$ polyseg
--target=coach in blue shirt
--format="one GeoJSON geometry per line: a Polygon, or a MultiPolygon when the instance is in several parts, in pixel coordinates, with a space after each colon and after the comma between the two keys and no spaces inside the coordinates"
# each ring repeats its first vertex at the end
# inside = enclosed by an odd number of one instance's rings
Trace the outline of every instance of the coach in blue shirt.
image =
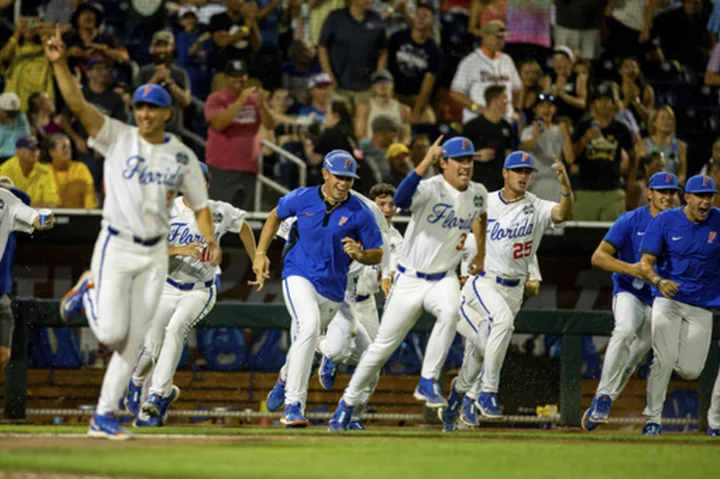
{"type": "MultiPolygon", "coordinates": [[[[5,250],[0,263],[0,377],[3,377],[6,365],[9,361],[11,354],[12,337],[14,326],[14,320],[12,312],[10,294],[12,291],[14,258],[16,246],[16,232],[10,232],[5,250]]],[[[9,190],[26,205],[30,206],[30,198],[26,193],[10,186],[9,190]]]]}
{"type": "Polygon", "coordinates": [[[292,320],[291,332],[293,339],[288,355],[285,416],[281,421],[288,427],[305,427],[309,424],[304,416],[307,387],[313,358],[321,332],[325,330],[337,311],[345,295],[349,266],[353,260],[366,264],[379,264],[382,257],[382,235],[371,211],[356,197],[350,194],[356,175],[357,164],[352,155],[344,151],[332,151],[324,158],[322,171],[324,182],[320,187],[299,188],[280,199],[277,206],[269,215],[262,231],[253,266],[257,281],[251,282],[261,288],[265,279],[269,277],[269,261],[266,252],[282,221],[290,217],[296,217],[297,240],[285,257],[283,272],[283,290],[286,306],[292,320]]]}
{"type": "Polygon", "coordinates": [[[678,180],[674,174],[662,172],[650,177],[647,194],[649,205],[622,214],[610,229],[592,256],[592,265],[613,273],[613,310],[615,325],[605,356],[600,382],[594,399],[590,407],[585,413],[582,420],[582,428],[591,432],[598,424],[606,423],[612,403],[619,395],[637,366],[651,349],[651,319],[652,293],[650,285],[642,279],[640,269],[640,244],[650,223],[658,214],[675,206],[679,189],[678,180]]]}
{"type": "Polygon", "coordinates": [[[720,279],[720,210],[712,206],[717,187],[711,177],[698,175],[688,179],[685,189],[686,206],[661,213],[650,224],[641,243],[641,271],[644,278],[654,286],[653,293],[655,297],[652,310],[652,345],[655,356],[647,382],[646,408],[643,413],[646,421],[642,434],[659,435],[661,430],[660,419],[670,377],[674,369],[682,378],[690,380],[696,379],[703,369],[711,341],[712,314],[707,305],[717,296],[720,279]],[[657,262],[657,272],[654,268],[657,262]]]}

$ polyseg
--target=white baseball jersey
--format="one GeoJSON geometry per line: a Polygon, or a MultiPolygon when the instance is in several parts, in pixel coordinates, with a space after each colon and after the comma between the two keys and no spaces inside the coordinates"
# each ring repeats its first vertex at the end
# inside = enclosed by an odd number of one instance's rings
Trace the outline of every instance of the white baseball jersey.
{"type": "MultiPolygon", "coordinates": [[[[198,227],[193,210],[185,205],[182,196],[174,199],[170,222],[170,230],[168,236],[168,246],[173,247],[182,246],[197,242],[205,246],[205,240],[198,227]]],[[[169,261],[168,277],[179,283],[194,283],[212,280],[219,271],[218,267],[211,264],[189,256],[172,256],[169,261]]],[[[219,242],[222,236],[228,232],[237,233],[241,231],[247,213],[224,202],[209,200],[209,206],[213,214],[215,239],[219,242]]]]}
{"type": "MultiPolygon", "coordinates": [[[[472,260],[477,253],[477,247],[474,235],[471,232],[468,236],[463,249],[460,270],[460,274],[462,278],[469,277],[468,269],[472,260]]],[[[537,260],[537,255],[533,255],[532,260],[530,263],[528,271],[530,280],[542,281],[542,276],[540,272],[538,258],[537,260]]]]}
{"type": "Polygon", "coordinates": [[[37,211],[25,204],[11,192],[4,188],[0,188],[0,257],[4,254],[10,232],[16,231],[20,231],[31,234],[34,230],[33,224],[38,215],[37,211]]]}
{"type": "MultiPolygon", "coordinates": [[[[378,292],[380,288],[380,279],[382,275],[379,273],[377,265],[365,265],[358,279],[356,291],[356,295],[365,295],[374,294],[378,292]]],[[[399,231],[392,226],[389,227],[388,244],[387,242],[389,257],[389,266],[390,272],[396,271],[403,245],[403,238],[399,231]]]]}
{"type": "Polygon", "coordinates": [[[523,198],[516,202],[508,203],[503,199],[501,190],[489,193],[488,204],[488,218],[486,242],[485,271],[506,278],[525,280],[528,271],[532,260],[535,255],[546,230],[552,227],[551,210],[557,203],[540,199],[528,191],[523,198]]]}
{"type": "Polygon", "coordinates": [[[167,141],[160,145],[150,144],[140,137],[138,128],[104,116],[104,123],[96,138],[90,138],[90,146],[105,157],[104,168],[105,199],[103,209],[103,219],[106,224],[144,239],[167,235],[169,228],[169,213],[178,190],[182,190],[193,211],[202,210],[208,203],[206,183],[196,156],[193,152],[172,135],[167,135],[167,141]]]}
{"type": "MultiPolygon", "coordinates": [[[[510,121],[513,112],[512,99],[513,92],[520,90],[522,86],[515,64],[511,57],[505,53],[499,52],[492,58],[488,57],[479,47],[463,59],[459,65],[451,85],[451,90],[464,94],[473,102],[480,106],[486,106],[484,94],[488,87],[494,85],[505,85],[508,98],[508,104],[505,119],[510,121]]],[[[463,110],[463,123],[467,123],[478,115],[467,108],[463,110]]]]}
{"type": "Polygon", "coordinates": [[[447,272],[454,272],[460,261],[463,247],[471,230],[472,223],[477,220],[487,211],[488,195],[486,188],[482,184],[471,182],[465,191],[459,191],[449,184],[441,174],[430,179],[421,181],[413,196],[410,209],[412,216],[406,231],[402,252],[399,264],[408,269],[428,274],[447,272]]]}

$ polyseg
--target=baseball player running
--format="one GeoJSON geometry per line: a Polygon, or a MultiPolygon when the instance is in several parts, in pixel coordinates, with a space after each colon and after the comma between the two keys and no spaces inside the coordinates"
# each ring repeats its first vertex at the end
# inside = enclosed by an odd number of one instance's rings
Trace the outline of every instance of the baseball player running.
{"type": "Polygon", "coordinates": [[[670,377],[674,369],[685,380],[697,379],[704,367],[710,344],[713,318],[709,305],[719,294],[720,266],[720,209],[712,207],[716,186],[712,178],[698,174],[688,180],[685,187],[685,206],[660,213],[648,226],[640,246],[642,253],[640,271],[643,278],[654,286],[651,322],[652,345],[654,356],[647,382],[646,406],[643,413],[646,423],[642,431],[643,435],[661,435],[661,415],[670,377]]]}
{"type": "MultiPolygon", "coordinates": [[[[171,383],[182,354],[182,350],[190,330],[209,314],[215,304],[218,292],[215,280],[218,268],[207,262],[203,255],[205,241],[199,230],[193,213],[185,197],[174,199],[168,243],[169,271],[159,305],[132,375],[124,401],[127,411],[137,416],[134,426],[161,426],[166,418],[169,405],[179,397],[180,389],[171,383]],[[141,407],[142,387],[151,371],[152,375],[147,401],[141,407]]],[[[238,234],[251,261],[255,253],[255,238],[252,230],[245,220],[247,213],[224,202],[209,200],[209,207],[213,213],[215,238],[218,243],[227,232],[238,234]]],[[[209,188],[210,174],[205,164],[201,164],[209,188]]]]}
{"type": "Polygon", "coordinates": [[[289,427],[307,427],[308,422],[304,415],[308,381],[314,354],[321,333],[335,315],[344,297],[350,263],[354,260],[364,264],[379,264],[382,258],[382,235],[372,214],[360,199],[349,193],[357,174],[357,163],[350,153],[344,152],[330,152],[324,159],[322,171],[324,182],[320,187],[299,188],[280,199],[277,207],[270,213],[262,231],[253,267],[257,281],[250,282],[260,289],[269,275],[270,262],[265,254],[283,219],[296,216],[297,240],[286,255],[283,270],[283,290],[286,306],[291,317],[292,342],[287,361],[286,405],[282,423],[289,427]]]}
{"type": "Polygon", "coordinates": [[[613,273],[613,311],[615,326],[607,348],[598,389],[590,406],[583,416],[582,428],[591,432],[599,424],[606,423],[613,402],[622,391],[638,365],[651,349],[651,322],[652,292],[649,284],[643,281],[640,271],[640,244],[651,221],[661,212],[673,208],[679,189],[678,180],[675,174],[660,172],[653,175],[649,181],[647,195],[649,202],[647,206],[622,214],[610,229],[592,256],[592,264],[613,273]]]}
{"type": "MultiPolygon", "coordinates": [[[[544,232],[553,225],[571,219],[573,210],[573,195],[564,165],[556,157],[553,167],[561,186],[561,198],[559,203],[539,199],[527,190],[534,169],[534,158],[526,152],[517,151],[510,154],[505,160],[503,172],[504,188],[489,194],[485,271],[466,282],[463,288],[463,313],[473,309],[475,313],[471,319],[479,332],[481,326],[476,318],[489,320],[490,330],[484,348],[484,367],[481,390],[477,396],[476,406],[482,415],[491,419],[501,419],[503,414],[499,406],[497,398],[501,370],[514,327],[514,320],[523,300],[523,287],[532,261],[539,247],[544,232]]],[[[464,385],[455,380],[443,422],[454,423],[459,412],[464,391],[455,389],[464,385]]],[[[465,376],[469,378],[477,377],[478,371],[465,376]]],[[[478,338],[477,342],[484,343],[485,339],[478,338]]]]}
{"type": "Polygon", "coordinates": [[[67,105],[91,137],[91,146],[105,157],[105,199],[101,232],[97,240],[91,262],[91,274],[83,275],[80,280],[61,302],[61,313],[65,318],[84,307],[90,326],[99,342],[115,349],[104,378],[99,400],[88,434],[93,437],[121,440],[132,438],[132,434],[120,427],[114,415],[122,399],[136,359],[157,306],[168,270],[166,237],[169,229],[169,211],[178,190],[182,190],[196,216],[198,227],[207,244],[209,262],[217,266],[221,257],[221,251],[214,237],[212,216],[199,163],[194,154],[174,137],[165,134],[165,125],[173,115],[171,95],[157,85],[143,85],[135,91],[133,98],[137,128],[106,117],[85,100],[66,62],[66,51],[58,26],[54,36],[44,42],[45,53],[51,63],[61,93],[67,105]],[[86,289],[92,289],[89,295],[82,295],[86,289]]]}
{"type": "MultiPolygon", "coordinates": [[[[395,204],[412,212],[406,235],[395,281],[388,297],[377,336],[360,360],[348,386],[329,424],[330,431],[346,430],[356,407],[367,402],[383,365],[405,337],[425,308],[438,318],[432,335],[436,337],[433,349],[429,347],[425,357],[432,356],[431,361],[441,367],[455,333],[460,296],[459,284],[455,271],[459,263],[463,245],[471,230],[477,234],[478,252],[471,269],[474,274],[482,270],[484,259],[484,235],[486,218],[487,192],[483,185],[471,182],[475,149],[471,141],[463,137],[457,137],[447,141],[440,147],[441,136],[435,141],[422,161],[401,183],[394,197],[395,204]],[[439,161],[444,174],[421,181],[431,166],[439,161]]],[[[447,404],[434,377],[422,377],[414,395],[424,399],[427,406],[437,408],[447,404]]]]}
{"type": "Polygon", "coordinates": [[[0,264],[0,282],[4,291],[0,296],[0,377],[4,378],[5,368],[10,359],[14,322],[9,294],[12,288],[12,266],[14,261],[15,239],[9,239],[14,230],[32,234],[35,228],[41,231],[51,229],[54,224],[54,218],[51,213],[48,217],[41,217],[39,212],[29,206],[30,198],[23,192],[14,188],[12,181],[6,177],[0,177],[0,256],[3,260],[0,264]]]}

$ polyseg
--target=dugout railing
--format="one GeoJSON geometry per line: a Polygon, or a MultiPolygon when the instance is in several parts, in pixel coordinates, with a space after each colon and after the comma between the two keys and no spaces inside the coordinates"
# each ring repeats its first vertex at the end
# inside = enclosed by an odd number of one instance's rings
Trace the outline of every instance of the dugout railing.
{"type": "MultiPolygon", "coordinates": [[[[565,426],[580,426],[582,413],[581,396],[582,361],[581,338],[586,335],[609,336],[614,325],[611,311],[545,310],[520,310],[515,325],[515,333],[534,334],[550,334],[563,336],[560,361],[559,424],[565,426]]],[[[59,317],[57,300],[17,299],[16,304],[15,333],[13,339],[12,355],[7,370],[5,416],[10,419],[22,419],[26,417],[28,364],[28,347],[29,329],[35,327],[55,327],[68,326],[59,317]]],[[[225,301],[218,303],[202,324],[206,328],[289,329],[290,320],[284,305],[225,301]]],[[[714,316],[713,340],[705,367],[699,379],[698,419],[701,430],[706,428],[706,415],[710,402],[712,388],[717,374],[720,357],[717,338],[720,339],[720,313],[714,316]]],[[[434,318],[424,313],[412,331],[428,332],[432,329],[434,318]]],[[[68,325],[78,327],[87,326],[86,318],[79,318],[68,325]]]]}

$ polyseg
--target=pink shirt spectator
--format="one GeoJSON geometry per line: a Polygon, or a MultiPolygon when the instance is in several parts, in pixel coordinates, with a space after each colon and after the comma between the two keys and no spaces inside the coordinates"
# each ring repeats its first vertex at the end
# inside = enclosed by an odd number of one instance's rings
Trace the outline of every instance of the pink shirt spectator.
{"type": "Polygon", "coordinates": [[[496,1],[486,6],[482,10],[479,20],[479,26],[480,28],[490,21],[495,20],[499,20],[506,24],[507,17],[507,0],[496,0],[496,1]]]}
{"type": "Polygon", "coordinates": [[[551,42],[551,4],[550,0],[507,0],[507,14],[506,27],[509,33],[505,40],[508,43],[523,43],[542,46],[550,48],[551,42]]]}
{"type": "MultiPolygon", "coordinates": [[[[260,126],[261,122],[260,111],[257,100],[253,95],[241,108],[230,126],[220,132],[209,126],[208,130],[208,140],[206,150],[206,162],[209,166],[223,170],[247,172],[257,174],[259,170],[260,140],[260,126]]],[[[205,117],[208,124],[211,117],[230,106],[238,97],[225,88],[210,95],[205,104],[205,117]]]]}

